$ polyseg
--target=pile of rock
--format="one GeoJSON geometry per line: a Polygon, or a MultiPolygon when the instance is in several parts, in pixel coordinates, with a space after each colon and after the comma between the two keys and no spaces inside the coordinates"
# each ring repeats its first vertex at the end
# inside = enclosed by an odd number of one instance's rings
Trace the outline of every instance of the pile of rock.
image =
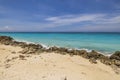
{"type": "Polygon", "coordinates": [[[27,44],[20,46],[25,49],[19,53],[26,54],[31,54],[38,53],[42,52],[42,48],[44,48],[42,46],[38,44],[34,44],[30,43],[31,44],[27,44]]]}
{"type": "Polygon", "coordinates": [[[60,47],[56,47],[56,46],[48,48],[49,49],[44,48],[42,45],[38,44],[31,44],[33,43],[28,44],[24,42],[20,42],[14,41],[14,39],[10,37],[6,36],[0,36],[0,43],[2,44],[15,46],[19,46],[23,48],[23,49],[24,50],[19,53],[26,54],[36,54],[36,53],[38,54],[42,52],[54,52],[62,54],[68,54],[72,56],[74,55],[78,55],[83,57],[87,59],[90,59],[88,60],[92,63],[95,63],[96,65],[97,61],[95,60],[98,60],[107,65],[114,65],[120,68],[120,51],[117,51],[109,57],[99,53],[97,51],[93,50],[90,52],[85,51],[87,50],[79,50],[71,49],[71,50],[66,48],[60,47]]]}
{"type": "Polygon", "coordinates": [[[0,36],[0,42],[1,44],[10,45],[8,44],[12,43],[13,40],[14,39],[8,36],[0,36]]]}

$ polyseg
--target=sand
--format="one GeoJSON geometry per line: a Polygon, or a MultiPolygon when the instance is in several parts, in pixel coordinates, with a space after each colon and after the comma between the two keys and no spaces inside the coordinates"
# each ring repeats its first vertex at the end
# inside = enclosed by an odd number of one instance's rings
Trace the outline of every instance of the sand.
{"type": "Polygon", "coordinates": [[[3,45],[0,44],[0,80],[120,80],[120,74],[116,74],[113,69],[109,66],[107,66],[98,61],[97,61],[98,63],[97,64],[93,64],[89,62],[90,61],[79,56],[62,55],[57,53],[42,53],[38,55],[28,54],[22,54],[18,52],[22,50],[22,48],[18,47],[9,46],[3,45]],[[24,57],[25,55],[25,59],[24,57]]]}

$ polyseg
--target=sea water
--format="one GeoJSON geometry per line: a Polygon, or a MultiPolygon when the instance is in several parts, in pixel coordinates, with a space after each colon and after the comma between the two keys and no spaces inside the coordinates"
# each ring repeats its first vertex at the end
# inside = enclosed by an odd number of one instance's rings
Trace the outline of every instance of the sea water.
{"type": "Polygon", "coordinates": [[[110,54],[114,52],[119,50],[120,52],[120,33],[99,33],[81,32],[83,33],[79,32],[75,32],[77,33],[71,32],[72,33],[68,32],[69,33],[63,32],[10,32],[12,33],[1,32],[0,35],[9,36],[13,37],[15,40],[24,41],[36,43],[43,44],[47,46],[55,46],[64,47],[78,49],[79,49],[96,50],[105,54],[110,54]]]}

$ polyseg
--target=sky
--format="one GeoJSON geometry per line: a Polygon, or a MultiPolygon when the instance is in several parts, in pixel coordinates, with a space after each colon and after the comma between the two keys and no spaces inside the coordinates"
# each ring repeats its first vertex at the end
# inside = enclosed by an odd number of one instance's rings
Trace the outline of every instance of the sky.
{"type": "Polygon", "coordinates": [[[0,32],[43,32],[120,32],[120,0],[0,0],[0,32]]]}

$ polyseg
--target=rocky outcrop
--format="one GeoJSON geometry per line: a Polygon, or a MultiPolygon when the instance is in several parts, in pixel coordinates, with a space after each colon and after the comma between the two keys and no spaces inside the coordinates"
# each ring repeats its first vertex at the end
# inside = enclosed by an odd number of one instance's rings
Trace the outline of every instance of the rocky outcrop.
{"type": "Polygon", "coordinates": [[[14,39],[8,36],[0,36],[0,42],[1,44],[10,45],[8,44],[12,43],[13,40],[14,39]]]}
{"type": "Polygon", "coordinates": [[[89,58],[100,59],[104,57],[105,56],[101,54],[94,50],[92,50],[88,55],[89,58]]]}
{"type": "Polygon", "coordinates": [[[113,59],[120,60],[120,51],[116,51],[115,53],[110,56],[110,59],[113,59]]]}
{"type": "MultiPolygon", "coordinates": [[[[20,51],[20,53],[25,54],[40,54],[42,52],[54,52],[62,54],[68,54],[72,56],[74,55],[78,55],[83,57],[87,59],[89,59],[90,62],[95,64],[97,63],[97,59],[98,60],[103,63],[107,65],[114,65],[120,68],[120,51],[117,51],[109,57],[99,53],[97,51],[93,50],[90,52],[85,51],[87,50],[83,50],[69,49],[61,47],[56,47],[56,46],[48,48],[49,49],[44,48],[42,45],[38,44],[31,44],[33,43],[28,44],[24,42],[20,42],[16,41],[12,38],[8,36],[0,36],[0,43],[3,44],[7,45],[18,46],[23,48],[23,51],[20,51]]],[[[18,56],[21,58],[23,58],[23,56],[18,56]]]]}
{"type": "Polygon", "coordinates": [[[89,61],[94,64],[97,64],[97,62],[95,58],[91,58],[89,61]]]}

